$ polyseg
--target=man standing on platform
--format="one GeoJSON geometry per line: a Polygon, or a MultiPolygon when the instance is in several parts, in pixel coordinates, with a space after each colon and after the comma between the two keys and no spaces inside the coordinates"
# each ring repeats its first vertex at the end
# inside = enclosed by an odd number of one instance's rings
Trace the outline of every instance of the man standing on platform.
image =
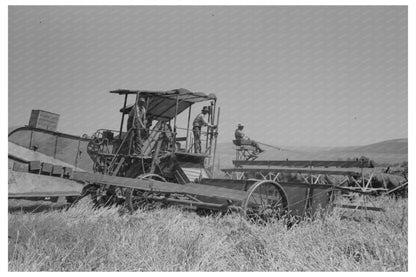
{"type": "Polygon", "coordinates": [[[133,129],[132,133],[133,137],[133,145],[135,154],[139,154],[141,146],[142,141],[146,140],[147,134],[146,128],[147,124],[146,115],[146,110],[144,106],[146,100],[142,97],[139,97],[137,104],[133,106],[129,114],[128,122],[127,126],[129,131],[132,127],[133,129]]]}
{"type": "Polygon", "coordinates": [[[209,124],[205,119],[205,115],[209,113],[209,110],[207,106],[204,106],[200,114],[197,115],[193,122],[193,126],[194,144],[194,152],[197,153],[201,153],[201,129],[203,126],[207,126],[212,128],[216,128],[218,126],[209,124]]]}

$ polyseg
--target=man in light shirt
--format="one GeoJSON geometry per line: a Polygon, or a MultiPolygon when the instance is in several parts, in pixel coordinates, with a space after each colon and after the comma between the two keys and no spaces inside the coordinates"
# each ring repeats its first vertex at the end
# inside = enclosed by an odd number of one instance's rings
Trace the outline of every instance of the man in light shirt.
{"type": "Polygon", "coordinates": [[[197,153],[201,153],[201,129],[203,126],[207,126],[212,128],[216,128],[218,126],[209,124],[205,119],[205,115],[209,113],[209,110],[207,106],[204,106],[200,114],[198,114],[195,118],[193,122],[193,126],[194,144],[194,152],[197,153]]]}
{"type": "Polygon", "coordinates": [[[137,105],[134,105],[130,111],[127,126],[128,130],[133,129],[132,136],[133,134],[133,145],[135,154],[139,154],[140,149],[141,145],[141,141],[145,140],[147,136],[146,126],[147,126],[146,112],[146,108],[144,107],[145,99],[141,96],[138,100],[137,105]]]}

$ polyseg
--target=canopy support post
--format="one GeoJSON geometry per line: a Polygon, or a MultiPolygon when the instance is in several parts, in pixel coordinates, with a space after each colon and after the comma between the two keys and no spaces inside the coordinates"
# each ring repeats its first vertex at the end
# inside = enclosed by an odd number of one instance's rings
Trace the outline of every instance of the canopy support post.
{"type": "Polygon", "coordinates": [[[121,138],[122,130],[124,121],[125,113],[124,113],[126,106],[128,94],[125,94],[124,104],[123,106],[123,110],[121,122],[120,129],[120,134],[119,136],[121,140],[121,138]]]}
{"type": "Polygon", "coordinates": [[[188,145],[189,129],[190,122],[191,112],[191,107],[193,106],[189,106],[188,119],[187,127],[186,138],[186,144],[185,149],[188,149],[188,145]]]}
{"type": "Polygon", "coordinates": [[[174,120],[174,126],[173,143],[173,151],[171,152],[175,153],[176,145],[176,138],[177,128],[176,124],[178,108],[179,94],[177,94],[176,97],[175,115],[174,120]]]}
{"type": "Polygon", "coordinates": [[[220,108],[218,108],[217,122],[216,126],[217,124],[217,129],[215,129],[214,134],[214,148],[213,157],[212,170],[212,174],[211,172],[212,177],[214,177],[215,161],[216,152],[217,144],[217,139],[218,129],[220,113],[220,108]]]}

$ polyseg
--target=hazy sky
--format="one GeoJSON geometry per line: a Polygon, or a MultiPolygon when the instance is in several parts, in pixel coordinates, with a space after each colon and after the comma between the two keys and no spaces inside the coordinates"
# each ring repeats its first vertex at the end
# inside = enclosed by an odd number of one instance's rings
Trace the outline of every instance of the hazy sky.
{"type": "Polygon", "coordinates": [[[408,7],[278,7],[145,7],[125,6],[121,7],[9,7],[9,126],[28,124],[31,109],[43,109],[61,114],[58,131],[79,135],[86,133],[91,134],[98,128],[118,129],[122,98],[107,92],[117,88],[165,90],[183,87],[191,90],[216,94],[221,108],[219,142],[231,141],[237,123],[244,123],[246,133],[251,137],[273,145],[342,146],[366,144],[388,139],[407,137],[408,62],[408,7]]]}

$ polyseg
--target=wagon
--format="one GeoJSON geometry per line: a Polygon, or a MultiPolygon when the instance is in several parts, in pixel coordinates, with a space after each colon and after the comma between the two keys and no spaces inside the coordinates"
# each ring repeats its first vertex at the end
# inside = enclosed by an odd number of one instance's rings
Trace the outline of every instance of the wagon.
{"type": "MultiPolygon", "coordinates": [[[[132,90],[120,89],[109,92],[124,97],[123,105],[119,110],[121,114],[120,126],[118,130],[100,129],[90,136],[77,136],[26,126],[15,130],[9,134],[9,198],[33,198],[64,199],[71,202],[78,197],[90,195],[97,205],[123,205],[132,210],[155,204],[164,205],[178,205],[196,210],[209,211],[238,211],[246,216],[264,219],[277,218],[289,214],[296,216],[310,216],[320,209],[326,209],[330,204],[335,190],[349,191],[341,183],[319,182],[310,177],[303,180],[287,181],[272,177],[262,178],[262,171],[258,168],[244,168],[242,164],[263,163],[252,159],[234,161],[236,168],[224,170],[230,178],[215,178],[215,159],[219,129],[208,127],[201,132],[202,153],[195,153],[194,141],[191,123],[192,108],[203,105],[209,109],[207,120],[212,125],[219,125],[220,109],[217,105],[217,97],[213,94],[208,94],[179,89],[164,91],[132,90]],[[127,129],[127,116],[140,97],[144,97],[147,117],[146,136],[140,140],[139,152],[134,144],[133,134],[134,128],[127,129]]],[[[266,167],[272,164],[263,161],[266,167]]],[[[330,160],[325,166],[331,165],[330,160]]],[[[310,174],[312,169],[305,173],[310,174]]],[[[319,174],[325,172],[313,172],[319,174]]]]}

